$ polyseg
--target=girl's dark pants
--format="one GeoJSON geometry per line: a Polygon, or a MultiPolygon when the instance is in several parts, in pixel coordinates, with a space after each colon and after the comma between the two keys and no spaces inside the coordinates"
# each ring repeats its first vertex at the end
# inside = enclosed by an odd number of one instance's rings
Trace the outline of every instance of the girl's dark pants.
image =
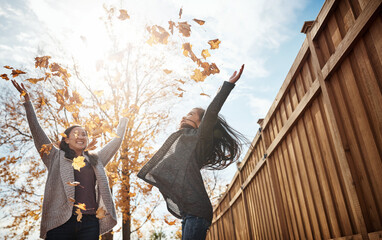
{"type": "Polygon", "coordinates": [[[182,240],[205,240],[207,231],[211,224],[210,222],[203,218],[187,214],[182,218],[182,240]]]}

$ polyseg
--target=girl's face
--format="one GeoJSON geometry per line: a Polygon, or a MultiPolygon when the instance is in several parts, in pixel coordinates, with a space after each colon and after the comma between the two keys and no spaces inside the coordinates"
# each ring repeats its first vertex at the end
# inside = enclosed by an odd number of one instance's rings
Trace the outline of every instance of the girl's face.
{"type": "Polygon", "coordinates": [[[180,123],[180,127],[181,129],[184,128],[191,126],[193,128],[198,128],[200,124],[201,121],[199,115],[198,110],[194,108],[194,109],[191,110],[187,115],[183,117],[180,123]]]}
{"type": "Polygon", "coordinates": [[[65,138],[65,142],[69,145],[69,148],[73,150],[77,153],[82,153],[82,151],[86,148],[88,143],[88,139],[87,132],[81,127],[76,127],[72,129],[69,135],[65,138]]]}

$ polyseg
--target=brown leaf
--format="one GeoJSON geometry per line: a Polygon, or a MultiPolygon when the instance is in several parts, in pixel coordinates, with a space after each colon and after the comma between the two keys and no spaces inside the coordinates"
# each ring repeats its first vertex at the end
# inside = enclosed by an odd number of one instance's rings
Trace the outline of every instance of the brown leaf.
{"type": "Polygon", "coordinates": [[[40,67],[44,68],[47,68],[49,64],[49,59],[52,57],[48,56],[44,56],[42,57],[36,57],[35,60],[35,68],[39,67],[42,68],[40,67]]]}
{"type": "Polygon", "coordinates": [[[188,37],[190,36],[191,31],[190,27],[191,29],[191,25],[190,25],[186,22],[178,22],[178,26],[179,32],[183,34],[183,36],[188,37]]]}
{"type": "Polygon", "coordinates": [[[14,78],[21,74],[26,74],[26,72],[16,69],[17,70],[12,70],[12,73],[11,74],[13,78],[14,78]]]}
{"type": "Polygon", "coordinates": [[[211,56],[209,52],[208,53],[208,49],[204,49],[204,51],[203,49],[201,54],[204,59],[206,59],[206,58],[211,56]]]}
{"type": "Polygon", "coordinates": [[[37,82],[45,80],[45,77],[41,78],[37,78],[39,79],[35,78],[31,78],[25,80],[28,81],[32,83],[32,84],[36,84],[37,82]]]}
{"type": "Polygon", "coordinates": [[[75,203],[76,202],[74,198],[69,197],[69,201],[75,203]]]}
{"type": "Polygon", "coordinates": [[[182,8],[180,8],[179,15],[179,19],[181,19],[182,13],[183,12],[182,8]]]}
{"type": "Polygon", "coordinates": [[[42,158],[43,154],[49,155],[50,152],[53,146],[52,142],[51,144],[43,144],[40,150],[40,155],[42,158]]]}
{"type": "Polygon", "coordinates": [[[180,97],[183,97],[183,92],[181,92],[181,93],[176,96],[180,97]]]}
{"type": "Polygon", "coordinates": [[[204,25],[205,21],[204,20],[194,19],[192,19],[200,25],[204,25]]]}
{"type": "Polygon", "coordinates": [[[78,209],[74,212],[77,214],[77,221],[80,222],[81,222],[82,217],[82,213],[80,209],[78,209]]]}
{"type": "Polygon", "coordinates": [[[169,225],[174,225],[176,222],[176,220],[170,221],[167,216],[165,216],[164,221],[169,225]]]}
{"type": "Polygon", "coordinates": [[[122,9],[118,10],[120,11],[120,17],[119,15],[118,19],[123,20],[130,19],[130,17],[127,12],[126,10],[122,9]]]}
{"type": "Polygon", "coordinates": [[[4,68],[9,69],[13,69],[13,67],[7,66],[8,65],[4,66],[4,68]]]}
{"type": "Polygon", "coordinates": [[[4,78],[7,82],[9,79],[7,75],[8,74],[3,74],[1,75],[0,75],[3,80],[4,78]]]}
{"type": "Polygon", "coordinates": [[[211,40],[207,43],[211,46],[211,49],[215,49],[219,48],[219,44],[222,42],[218,39],[213,39],[215,40],[211,40]]]}
{"type": "Polygon", "coordinates": [[[199,69],[195,69],[194,72],[195,73],[191,76],[191,80],[192,79],[197,82],[203,82],[205,80],[206,76],[207,75],[203,75],[199,69]]]}
{"type": "Polygon", "coordinates": [[[177,89],[178,91],[182,91],[185,92],[185,90],[179,87],[177,89]]]}
{"type": "Polygon", "coordinates": [[[171,21],[167,22],[169,23],[169,29],[171,32],[171,34],[173,34],[174,26],[176,27],[176,26],[175,22],[171,21]]]}
{"type": "Polygon", "coordinates": [[[97,209],[96,213],[96,217],[99,219],[101,219],[105,217],[105,215],[106,211],[102,208],[104,207],[101,207],[97,209]]]}
{"type": "Polygon", "coordinates": [[[184,84],[186,82],[180,79],[176,80],[175,81],[182,83],[180,84],[184,84]]]}
{"type": "Polygon", "coordinates": [[[192,45],[189,43],[184,43],[183,45],[182,43],[183,55],[187,57],[188,57],[190,52],[192,52],[192,45]]]}
{"type": "Polygon", "coordinates": [[[210,95],[204,93],[200,93],[201,96],[205,96],[210,97],[210,95]]]}
{"type": "Polygon", "coordinates": [[[164,69],[163,71],[167,74],[173,73],[172,72],[172,70],[164,69]]]}

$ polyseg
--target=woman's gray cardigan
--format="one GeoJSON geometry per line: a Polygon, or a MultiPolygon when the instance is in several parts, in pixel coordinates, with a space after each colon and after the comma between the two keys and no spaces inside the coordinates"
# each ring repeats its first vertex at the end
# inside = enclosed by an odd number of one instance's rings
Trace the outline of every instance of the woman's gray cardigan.
{"type": "MultiPolygon", "coordinates": [[[[43,154],[42,159],[48,171],[44,194],[40,232],[40,237],[45,238],[48,231],[57,227],[69,220],[73,212],[73,203],[69,200],[75,198],[75,187],[66,183],[70,182],[74,182],[74,173],[72,165],[72,160],[65,158],[65,154],[63,151],[53,147],[49,154],[43,154]]],[[[100,230],[100,236],[113,228],[117,223],[116,211],[110,191],[107,177],[104,168],[118,150],[122,142],[127,124],[127,118],[122,118],[117,129],[117,135],[120,136],[115,138],[111,141],[98,152],[99,162],[93,167],[96,177],[96,193],[99,207],[103,207],[106,211],[106,216],[99,220],[100,230]]],[[[25,108],[29,125],[36,148],[39,152],[43,144],[50,144],[51,142],[39,124],[33,107],[30,101],[24,103],[25,108]]]]}
{"type": "Polygon", "coordinates": [[[200,170],[205,164],[213,149],[213,142],[214,128],[220,110],[225,101],[235,84],[227,82],[224,83],[220,90],[208,107],[198,129],[193,129],[187,128],[181,129],[171,135],[157,152],[139,172],[138,177],[155,186],[160,190],[167,204],[168,211],[176,217],[180,218],[186,214],[202,217],[211,222],[212,220],[212,206],[206,191],[204,185],[200,170]]]}

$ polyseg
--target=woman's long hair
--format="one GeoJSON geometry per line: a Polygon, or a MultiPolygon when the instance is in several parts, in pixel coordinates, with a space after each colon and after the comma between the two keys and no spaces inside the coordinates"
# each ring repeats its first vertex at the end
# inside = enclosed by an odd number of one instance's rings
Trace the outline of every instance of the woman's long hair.
{"type": "MultiPolygon", "coordinates": [[[[59,147],[59,148],[65,152],[65,157],[69,159],[73,160],[73,158],[77,157],[77,156],[74,150],[73,151],[65,141],[65,137],[62,137],[59,147]]],[[[84,155],[85,153],[89,158],[89,163],[93,166],[95,166],[97,164],[98,160],[98,155],[94,153],[89,153],[88,151],[84,151],[84,155]]],[[[64,131],[64,132],[66,136],[69,136],[72,130],[76,127],[82,127],[79,125],[72,125],[64,131]]],[[[87,135],[87,132],[86,133],[87,135]]]]}
{"type": "MultiPolygon", "coordinates": [[[[208,156],[207,161],[203,167],[209,169],[219,170],[224,169],[234,162],[237,161],[241,154],[242,150],[242,146],[249,143],[248,139],[242,134],[228,125],[228,124],[222,115],[219,114],[216,123],[214,127],[213,135],[213,150],[210,156],[208,156]]],[[[199,118],[202,119],[204,115],[205,111],[203,108],[194,108],[197,109],[199,114],[199,118]]]]}

